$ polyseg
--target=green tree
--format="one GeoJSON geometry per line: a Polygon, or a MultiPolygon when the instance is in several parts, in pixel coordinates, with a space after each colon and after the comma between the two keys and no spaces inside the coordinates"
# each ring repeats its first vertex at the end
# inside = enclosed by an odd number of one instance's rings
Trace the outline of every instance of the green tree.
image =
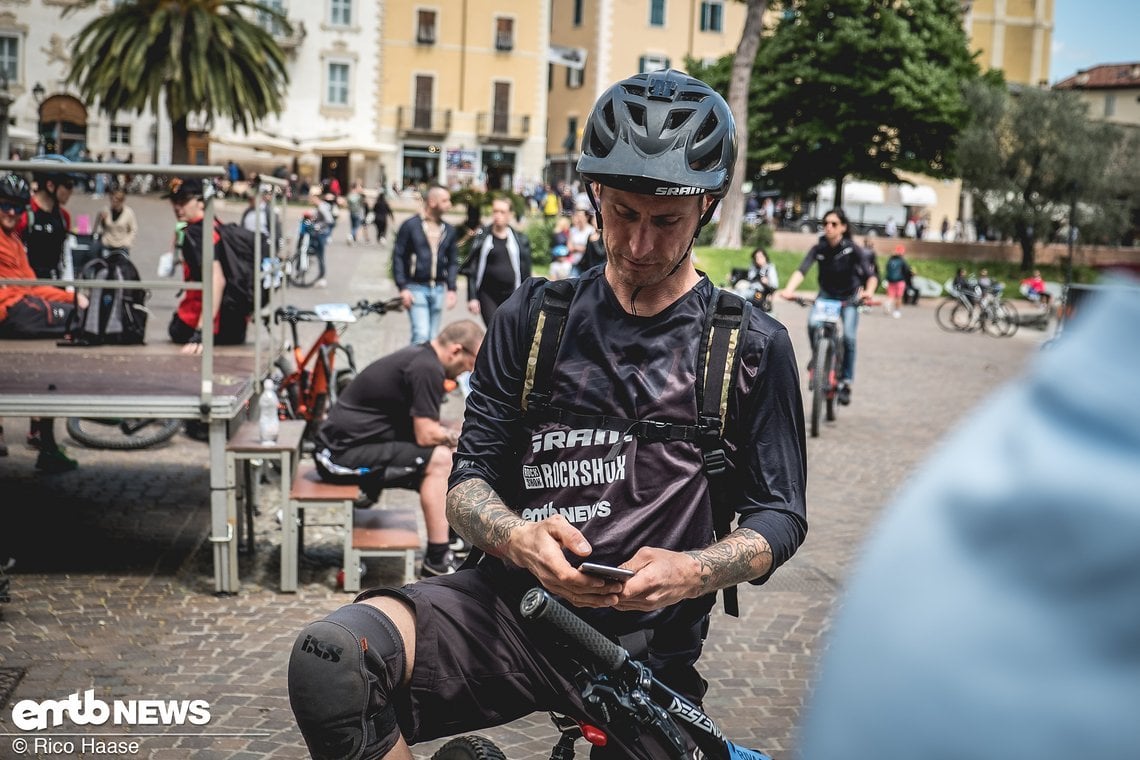
{"type": "MultiPolygon", "coordinates": [[[[969,49],[958,0],[785,0],[778,22],[760,47],[751,83],[749,121],[749,166],[754,177],[761,167],[769,167],[768,179],[787,191],[805,191],[830,178],[836,182],[836,206],[842,203],[842,180],[849,176],[875,181],[899,182],[898,170],[913,171],[936,177],[949,177],[955,137],[968,119],[962,88],[978,76],[978,68],[969,49]]],[[[704,72],[715,86],[722,88],[726,66],[721,62],[704,72]]]]}
{"type": "Polygon", "coordinates": [[[1136,147],[1112,124],[1088,121],[1087,106],[1073,93],[1027,88],[1011,91],[994,82],[980,82],[969,88],[967,96],[973,118],[960,139],[957,158],[962,178],[971,189],[979,218],[999,233],[1017,239],[1022,249],[1021,267],[1025,272],[1034,268],[1036,242],[1048,239],[1060,226],[1068,224],[1071,211],[1077,209],[1077,227],[1083,240],[1117,240],[1128,224],[1129,192],[1134,192],[1137,161],[1131,153],[1136,147]]]}
{"type": "MultiPolygon", "coordinates": [[[[288,79],[283,52],[270,33],[251,18],[267,19],[288,34],[291,28],[283,15],[254,0],[130,0],[114,4],[110,12],[91,21],[77,34],[69,79],[85,99],[107,112],[125,111],[158,113],[165,108],[172,127],[172,158],[175,163],[188,163],[188,116],[201,113],[210,125],[217,116],[229,118],[234,128],[247,132],[267,115],[279,113],[288,79]]],[[[87,0],[65,10],[65,14],[98,1],[87,0]]]]}

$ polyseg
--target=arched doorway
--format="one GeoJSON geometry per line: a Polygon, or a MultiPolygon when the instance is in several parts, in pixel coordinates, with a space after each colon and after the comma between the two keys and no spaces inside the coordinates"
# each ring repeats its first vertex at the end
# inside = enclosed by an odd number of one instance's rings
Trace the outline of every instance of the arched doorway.
{"type": "Polygon", "coordinates": [[[58,94],[45,99],[39,110],[39,123],[38,128],[44,152],[62,154],[74,160],[79,158],[87,143],[87,110],[81,102],[72,96],[64,94],[58,94]]]}

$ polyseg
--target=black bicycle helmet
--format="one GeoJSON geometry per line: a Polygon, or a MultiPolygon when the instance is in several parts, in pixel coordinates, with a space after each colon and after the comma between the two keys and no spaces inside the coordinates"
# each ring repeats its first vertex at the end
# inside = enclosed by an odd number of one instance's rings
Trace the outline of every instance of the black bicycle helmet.
{"type": "Polygon", "coordinates": [[[720,94],[703,82],[675,69],[638,74],[613,85],[599,98],[586,122],[581,155],[576,167],[581,175],[604,185],[641,194],[660,195],[689,195],[708,194],[716,198],[724,197],[731,181],[736,155],[736,129],[730,109],[720,94]]]}
{"type": "Polygon", "coordinates": [[[0,175],[0,198],[14,199],[26,205],[30,202],[30,190],[26,181],[21,177],[11,172],[6,172],[0,175]]]}

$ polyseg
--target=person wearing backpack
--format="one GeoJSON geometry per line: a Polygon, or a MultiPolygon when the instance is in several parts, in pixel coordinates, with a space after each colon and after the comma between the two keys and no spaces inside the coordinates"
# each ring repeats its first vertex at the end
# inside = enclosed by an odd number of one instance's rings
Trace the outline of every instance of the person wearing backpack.
{"type": "MultiPolygon", "coordinates": [[[[163,197],[169,199],[179,228],[176,233],[175,246],[183,267],[183,274],[185,282],[202,282],[202,229],[205,209],[204,190],[201,180],[196,178],[174,178],[163,197]]],[[[225,255],[220,224],[216,224],[213,233],[214,255],[212,277],[205,279],[204,287],[212,287],[213,309],[212,321],[215,345],[236,345],[245,343],[249,313],[237,308],[227,308],[224,299],[227,281],[222,261],[225,255]]],[[[202,332],[206,323],[202,313],[203,296],[201,290],[185,290],[171,321],[167,332],[173,342],[184,346],[183,353],[201,354],[202,332]]]]}
{"type": "MultiPolygon", "coordinates": [[[[82,294],[74,296],[62,288],[34,285],[8,285],[0,287],[0,338],[63,338],[75,302],[85,309],[89,300],[82,294]]],[[[20,215],[26,210],[31,198],[29,187],[23,178],[11,172],[0,174],[0,279],[30,280],[38,279],[28,260],[27,252],[17,230],[20,215]]],[[[49,473],[59,473],[73,470],[79,465],[65,453],[54,438],[54,418],[32,418],[28,442],[39,450],[35,466],[37,470],[49,473]]],[[[3,420],[0,418],[0,456],[7,456],[8,448],[4,440],[3,420]]]]}
{"type": "Polygon", "coordinates": [[[910,266],[905,258],[905,246],[900,244],[895,247],[894,252],[887,262],[885,272],[887,299],[884,307],[887,313],[897,319],[901,317],[900,309],[908,282],[911,276],[910,266]]]}
{"type": "MultiPolygon", "coordinates": [[[[373,589],[301,631],[291,652],[288,674],[291,707],[312,754],[323,757],[406,758],[416,742],[497,725],[541,709],[597,725],[558,644],[544,631],[522,622],[518,604],[525,590],[541,585],[573,607],[576,614],[650,664],[657,679],[700,705],[707,685],[696,668],[717,591],[764,581],[797,550],[806,533],[804,418],[795,359],[787,329],[734,293],[721,291],[694,268],[691,253],[696,236],[732,183],[737,133],[727,102],[707,84],[673,70],[638,74],[605,90],[586,121],[578,170],[587,184],[604,240],[608,263],[563,282],[530,278],[499,309],[479,352],[449,484],[446,515],[456,531],[478,548],[459,571],[402,587],[373,589]],[[579,571],[582,560],[618,566],[636,573],[622,582],[579,571]],[[721,533],[716,517],[728,511],[739,524],[721,533]]],[[[669,756],[651,736],[612,731],[592,756],[644,760],[669,756]]],[[[685,757],[701,756],[684,733],[685,757]]]]}

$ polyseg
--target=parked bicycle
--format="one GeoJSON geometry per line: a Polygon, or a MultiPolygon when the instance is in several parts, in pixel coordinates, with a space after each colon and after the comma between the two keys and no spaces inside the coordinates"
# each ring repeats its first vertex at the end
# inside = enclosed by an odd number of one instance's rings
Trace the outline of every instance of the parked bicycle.
{"type": "Polygon", "coordinates": [[[382,314],[403,309],[401,299],[396,297],[385,301],[369,302],[363,299],[355,305],[340,303],[316,305],[313,310],[305,310],[292,306],[279,307],[274,313],[274,323],[287,322],[291,328],[292,363],[283,357],[274,361],[279,373],[277,384],[281,415],[285,419],[303,419],[307,421],[306,436],[310,438],[341,391],[357,373],[352,347],[339,340],[348,325],[369,314],[382,314]],[[324,329],[308,349],[303,348],[298,332],[300,322],[324,322],[324,329]]]}
{"type": "Polygon", "coordinates": [[[1010,337],[1015,334],[1020,323],[1019,315],[1012,303],[1004,299],[1000,288],[985,289],[975,285],[971,291],[956,290],[938,306],[935,312],[935,319],[939,326],[945,331],[972,332],[982,331],[994,337],[1010,337]]]}
{"type": "Polygon", "coordinates": [[[821,417],[834,422],[844,356],[843,325],[842,310],[846,302],[841,300],[801,298],[794,299],[800,306],[812,306],[808,324],[816,327],[812,348],[812,359],[808,374],[808,388],[812,395],[810,430],[811,437],[819,437],[821,417]]]}
{"type": "Polygon", "coordinates": [[[301,288],[311,287],[326,276],[324,257],[322,250],[322,237],[324,233],[324,225],[313,217],[310,213],[306,213],[300,224],[296,248],[286,264],[286,274],[291,284],[301,288]]]}

